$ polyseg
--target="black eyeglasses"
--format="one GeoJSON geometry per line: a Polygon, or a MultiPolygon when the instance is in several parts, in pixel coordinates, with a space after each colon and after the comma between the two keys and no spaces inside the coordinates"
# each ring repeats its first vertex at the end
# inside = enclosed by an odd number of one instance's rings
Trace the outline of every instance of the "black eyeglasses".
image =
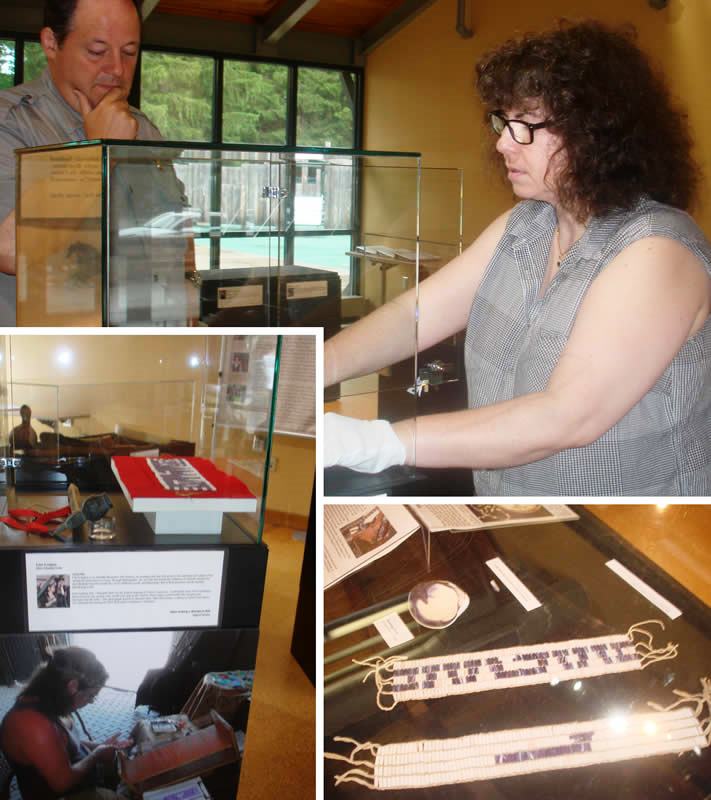
{"type": "Polygon", "coordinates": [[[508,128],[510,134],[516,142],[524,145],[528,145],[532,143],[534,139],[534,132],[549,125],[551,120],[546,120],[542,122],[533,124],[521,120],[505,118],[500,112],[490,112],[489,117],[494,132],[499,135],[503,132],[504,128],[508,128]]]}

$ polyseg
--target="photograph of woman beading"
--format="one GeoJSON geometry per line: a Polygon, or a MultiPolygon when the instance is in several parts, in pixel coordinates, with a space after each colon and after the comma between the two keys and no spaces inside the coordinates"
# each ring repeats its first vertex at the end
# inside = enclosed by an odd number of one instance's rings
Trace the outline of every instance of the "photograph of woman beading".
{"type": "Polygon", "coordinates": [[[133,743],[116,735],[101,743],[90,740],[70,716],[94,701],[106,682],[108,673],[93,653],[83,648],[70,646],[56,650],[47,663],[39,668],[5,716],[0,727],[0,748],[14,771],[22,797],[34,800],[62,797],[66,795],[84,800],[108,800],[120,796],[113,791],[119,782],[113,767],[116,753],[133,743]]]}
{"type": "Polygon", "coordinates": [[[71,575],[37,575],[37,607],[42,609],[47,608],[70,608],[71,575]]]}
{"type": "Polygon", "coordinates": [[[138,800],[150,789],[162,790],[184,779],[201,780],[213,800],[234,800],[239,784],[241,753],[245,741],[251,701],[257,643],[256,630],[211,630],[9,635],[0,637],[0,796],[14,800],[115,800],[120,797],[138,800]]]}
{"type": "Polygon", "coordinates": [[[469,408],[391,422],[325,415],[325,464],[368,473],[403,464],[426,468],[471,468],[475,492],[481,496],[579,495],[709,496],[711,481],[711,245],[689,214],[699,196],[701,184],[686,113],[675,104],[663,77],[637,43],[634,31],[593,21],[561,22],[554,29],[515,37],[481,57],[476,67],[477,90],[497,158],[518,203],[493,221],[464,252],[420,284],[333,337],[325,344],[325,385],[376,371],[413,355],[410,321],[418,314],[418,350],[422,351],[465,329],[464,357],[469,408]]]}
{"type": "Polygon", "coordinates": [[[341,528],[342,535],[356,557],[360,557],[388,541],[396,532],[382,511],[378,507],[369,510],[364,514],[341,528]]]}

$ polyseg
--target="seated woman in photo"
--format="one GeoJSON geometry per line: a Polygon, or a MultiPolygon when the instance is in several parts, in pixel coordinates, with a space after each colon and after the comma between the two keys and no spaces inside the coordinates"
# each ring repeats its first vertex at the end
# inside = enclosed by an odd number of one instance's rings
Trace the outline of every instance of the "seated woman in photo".
{"type": "Polygon", "coordinates": [[[73,712],[93,702],[108,678],[107,671],[90,651],[77,647],[66,647],[55,651],[48,663],[39,668],[3,720],[0,729],[0,747],[15,773],[23,800],[55,800],[66,797],[75,800],[108,800],[119,797],[114,791],[100,787],[102,766],[111,770],[117,750],[130,746],[131,741],[119,741],[115,736],[103,744],[80,739],[67,717],[73,712]]]}

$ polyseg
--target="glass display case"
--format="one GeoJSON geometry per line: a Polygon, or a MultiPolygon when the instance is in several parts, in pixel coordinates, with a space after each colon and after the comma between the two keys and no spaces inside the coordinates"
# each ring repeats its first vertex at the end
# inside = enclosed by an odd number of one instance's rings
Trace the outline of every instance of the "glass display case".
{"type": "MultiPolygon", "coordinates": [[[[342,303],[344,323],[352,323],[412,288],[411,306],[401,311],[403,328],[412,330],[412,350],[415,355],[372,374],[343,382],[326,390],[326,410],[362,419],[385,419],[391,422],[464,406],[466,388],[463,379],[463,335],[454,336],[417,354],[417,325],[422,313],[418,303],[418,284],[463,251],[463,175],[458,169],[419,167],[416,172],[402,167],[397,169],[397,179],[376,169],[371,176],[366,171],[361,193],[362,207],[363,246],[352,252],[359,260],[360,291],[357,297],[344,298],[342,303]],[[416,197],[417,206],[408,213],[399,214],[395,223],[387,212],[398,207],[397,198],[416,197]]],[[[324,494],[349,496],[390,494],[396,496],[471,493],[471,475],[435,475],[428,471],[396,467],[375,475],[366,475],[336,466],[325,471],[324,494]],[[446,490],[438,492],[437,483],[446,484],[446,490]]],[[[414,441],[410,449],[415,453],[416,445],[414,441]]]]}
{"type": "MultiPolygon", "coordinates": [[[[409,742],[423,760],[431,746],[413,744],[438,739],[441,752],[457,737],[507,735],[505,748],[490,748],[468,764],[450,760],[442,777],[427,788],[397,788],[397,798],[519,797],[594,800],[605,797],[656,798],[673,796],[690,800],[706,798],[711,781],[707,726],[698,744],[631,760],[624,743],[632,734],[632,714],[650,712],[650,704],[686,706],[708,726],[709,698],[683,703],[684,693],[701,696],[711,654],[711,613],[708,606],[708,515],[700,508],[694,533],[683,527],[683,510],[666,523],[663,511],[653,523],[641,514],[637,524],[649,558],[598,517],[593,506],[572,508],[580,518],[564,521],[546,518],[541,506],[478,506],[478,530],[455,530],[452,506],[438,506],[441,532],[399,528],[400,544],[388,551],[381,535],[384,555],[378,559],[366,548],[364,566],[328,588],[324,596],[324,750],[347,760],[325,759],[324,798],[363,798],[387,770],[382,747],[409,742]],[[604,719],[621,742],[583,767],[557,762],[558,757],[577,750],[534,744],[543,727],[604,719]],[[620,635],[643,643],[630,649],[652,655],[642,668],[622,670],[622,659],[602,659],[598,670],[569,680],[564,673],[586,663],[583,640],[620,635]],[[685,573],[707,593],[702,600],[661,567],[670,562],[673,574],[685,573]],[[458,782],[457,768],[482,768],[477,782],[458,782]],[[439,585],[451,589],[454,603],[435,590],[439,585]],[[505,776],[495,777],[495,767],[514,765],[505,776]],[[532,729],[521,749],[521,729],[532,729]]],[[[336,530],[346,539],[352,532],[342,508],[355,520],[361,507],[371,516],[374,506],[325,507],[324,536],[329,543],[329,512],[339,508],[336,530]]],[[[410,763],[401,773],[410,787],[416,785],[418,770],[410,763]]],[[[375,540],[360,526],[361,549],[375,540]]],[[[659,731],[648,724],[643,737],[652,741],[659,731]]]]}
{"type": "MultiPolygon", "coordinates": [[[[21,346],[29,337],[7,336],[7,381],[1,388],[4,400],[0,421],[3,432],[3,470],[0,474],[9,492],[62,491],[72,482],[84,493],[106,491],[117,496],[121,493],[111,463],[113,457],[129,455],[194,457],[208,459],[224,474],[239,479],[254,499],[253,510],[233,511],[224,515],[224,535],[244,535],[259,542],[262,534],[277,395],[281,336],[198,336],[205,350],[195,357],[199,365],[195,380],[181,380],[54,384],[13,380],[13,350],[20,361],[27,361],[31,351],[21,346]]],[[[123,337],[122,347],[128,359],[142,347],[143,337],[123,337]]],[[[154,347],[161,337],[150,337],[154,347]]]]}
{"type": "Polygon", "coordinates": [[[323,327],[327,338],[349,322],[418,283],[420,275],[434,270],[461,249],[461,173],[456,170],[423,170],[418,154],[318,149],[201,147],[186,143],[102,141],[18,150],[16,222],[18,325],[85,326],[176,325],[313,325],[323,327]]]}

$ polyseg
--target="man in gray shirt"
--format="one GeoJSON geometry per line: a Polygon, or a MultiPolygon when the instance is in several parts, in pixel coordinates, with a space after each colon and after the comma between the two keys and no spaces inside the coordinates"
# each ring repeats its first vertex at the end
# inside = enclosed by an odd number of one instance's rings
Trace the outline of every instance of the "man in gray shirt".
{"type": "Polygon", "coordinates": [[[47,58],[48,67],[39,79],[0,93],[0,325],[15,325],[15,149],[19,148],[93,139],[160,140],[160,133],[147,117],[127,102],[138,58],[141,32],[140,0],[48,0],[45,4],[45,25],[40,34],[41,44],[47,58]]]}

